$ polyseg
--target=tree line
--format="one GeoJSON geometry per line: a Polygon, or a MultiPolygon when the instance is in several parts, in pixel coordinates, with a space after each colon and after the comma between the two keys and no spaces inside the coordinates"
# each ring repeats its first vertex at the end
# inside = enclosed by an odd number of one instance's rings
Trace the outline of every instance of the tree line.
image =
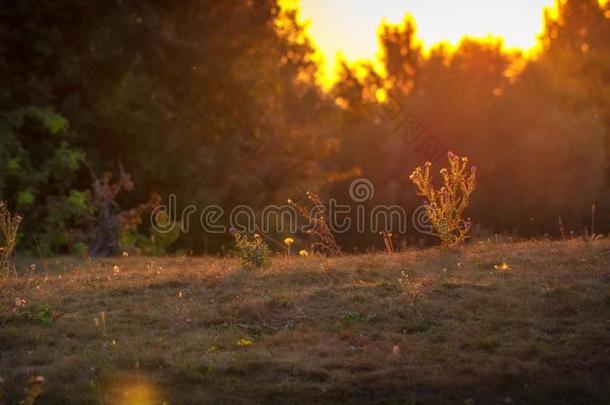
{"type": "MultiPolygon", "coordinates": [[[[384,73],[367,63],[340,65],[340,80],[327,92],[316,83],[317,56],[294,10],[281,9],[274,0],[176,1],[22,0],[0,11],[0,199],[24,216],[20,246],[25,254],[79,253],[98,245],[100,255],[135,246],[148,252],[191,251],[198,253],[223,251],[231,235],[209,235],[195,227],[185,235],[155,235],[145,214],[153,204],[175,194],[180,205],[233,207],[243,203],[258,209],[301,196],[308,190],[349,203],[348,186],[355,177],[367,177],[375,187],[375,198],[367,203],[398,204],[411,210],[420,203],[407,176],[425,160],[437,160],[448,150],[467,156],[477,167],[479,183],[467,215],[473,218],[473,237],[487,237],[498,233],[520,237],[548,235],[559,238],[559,226],[578,235],[590,226],[592,204],[596,206],[595,232],[608,232],[610,208],[608,184],[610,152],[610,6],[593,0],[570,0],[560,3],[558,15],[547,15],[539,53],[533,59],[505,50],[501,42],[465,39],[454,49],[442,43],[425,52],[414,21],[407,16],[402,24],[381,27],[384,73]]],[[[379,235],[352,233],[337,237],[346,250],[384,244],[379,235]]],[[[413,231],[396,237],[406,244],[420,243],[423,236],[413,231]]]]}

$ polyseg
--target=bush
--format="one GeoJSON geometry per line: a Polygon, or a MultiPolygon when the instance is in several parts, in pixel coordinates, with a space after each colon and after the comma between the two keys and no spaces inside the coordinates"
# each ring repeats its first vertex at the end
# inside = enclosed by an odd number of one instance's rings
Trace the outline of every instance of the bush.
{"type": "Polygon", "coordinates": [[[271,263],[270,257],[270,250],[259,234],[255,234],[253,240],[248,239],[248,237],[238,232],[233,230],[232,233],[235,239],[236,245],[242,266],[248,269],[261,268],[267,266],[271,263]]]}
{"type": "Polygon", "coordinates": [[[459,157],[451,152],[448,153],[449,169],[443,167],[440,171],[445,184],[437,191],[433,185],[430,173],[431,163],[426,161],[424,170],[418,166],[410,176],[411,181],[417,186],[420,195],[426,197],[425,207],[427,215],[435,231],[435,235],[439,237],[444,246],[454,246],[463,242],[470,227],[470,222],[462,219],[463,212],[469,203],[469,198],[475,187],[476,168],[471,166],[469,176],[466,171],[468,164],[468,157],[459,157]]]}
{"type": "Polygon", "coordinates": [[[118,253],[122,237],[125,233],[133,231],[141,224],[143,214],[152,211],[160,202],[160,197],[156,194],[152,194],[148,202],[136,206],[127,210],[122,209],[117,202],[117,196],[122,191],[132,191],[134,186],[129,173],[128,174],[120,164],[120,172],[118,180],[114,181],[111,172],[106,172],[100,177],[94,176],[92,187],[92,204],[94,208],[94,215],[89,224],[85,237],[89,245],[90,253],[95,256],[106,256],[118,253]]]}
{"type": "Polygon", "coordinates": [[[70,199],[79,193],[78,181],[87,157],[85,151],[76,145],[75,133],[71,129],[67,118],[56,112],[53,108],[28,105],[6,111],[0,111],[0,199],[23,214],[25,219],[20,225],[23,237],[19,244],[24,253],[46,255],[69,252],[74,242],[71,238],[71,231],[82,219],[81,210],[71,204],[70,199]]]}
{"type": "Polygon", "coordinates": [[[121,250],[133,253],[155,256],[163,256],[167,255],[170,246],[177,242],[181,235],[181,225],[171,220],[170,215],[165,211],[159,211],[154,220],[157,225],[167,227],[168,231],[163,231],[154,226],[149,226],[149,236],[147,236],[133,227],[126,230],[122,233],[119,242],[119,246],[121,250]]]}
{"type": "Polygon", "coordinates": [[[3,242],[0,246],[0,287],[3,287],[7,280],[13,270],[11,262],[11,257],[17,241],[17,234],[22,218],[18,215],[12,215],[8,210],[4,202],[0,202],[0,233],[2,234],[3,242]]]}

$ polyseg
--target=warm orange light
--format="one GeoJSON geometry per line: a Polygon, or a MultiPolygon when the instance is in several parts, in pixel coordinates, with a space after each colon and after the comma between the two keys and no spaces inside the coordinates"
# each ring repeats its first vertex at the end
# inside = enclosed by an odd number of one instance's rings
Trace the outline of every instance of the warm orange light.
{"type": "Polygon", "coordinates": [[[336,80],[336,69],[337,61],[342,58],[351,63],[361,60],[368,60],[379,66],[380,51],[377,33],[382,21],[392,24],[401,23],[407,14],[411,14],[418,25],[418,37],[423,41],[425,51],[440,42],[445,42],[455,47],[465,36],[491,41],[502,40],[507,50],[534,51],[538,45],[537,35],[542,32],[544,7],[555,8],[555,0],[514,0],[508,1],[474,0],[457,1],[453,0],[299,0],[280,0],[282,7],[298,7],[302,22],[306,23],[308,33],[323,59],[321,82],[327,86],[336,80]]]}
{"type": "Polygon", "coordinates": [[[150,383],[142,378],[132,379],[134,378],[127,378],[112,385],[106,395],[111,403],[122,405],[151,405],[161,403],[158,390],[150,383]]]}

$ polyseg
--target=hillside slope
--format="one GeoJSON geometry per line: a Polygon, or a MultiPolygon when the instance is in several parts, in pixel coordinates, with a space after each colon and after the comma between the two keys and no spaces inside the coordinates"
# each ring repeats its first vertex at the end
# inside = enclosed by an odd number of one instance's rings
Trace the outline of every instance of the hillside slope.
{"type": "Polygon", "coordinates": [[[256,272],[243,271],[235,259],[207,258],[120,258],[86,262],[68,258],[20,263],[21,274],[3,295],[0,316],[0,388],[7,403],[19,402],[26,390],[43,389],[37,403],[322,403],[500,403],[539,404],[608,403],[610,399],[610,240],[592,243],[547,241],[506,244],[473,244],[451,253],[436,250],[328,258],[275,258],[272,267],[256,272]],[[412,281],[401,289],[398,278],[412,281]]]}

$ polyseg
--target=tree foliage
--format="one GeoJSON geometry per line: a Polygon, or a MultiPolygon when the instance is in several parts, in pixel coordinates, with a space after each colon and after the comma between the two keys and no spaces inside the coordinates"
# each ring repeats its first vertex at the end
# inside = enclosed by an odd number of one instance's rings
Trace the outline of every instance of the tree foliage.
{"type": "MultiPolygon", "coordinates": [[[[295,11],[280,8],[275,0],[170,1],[22,0],[0,10],[0,200],[24,215],[21,250],[43,254],[77,252],[92,242],[78,236],[101,212],[93,202],[91,173],[105,173],[122,164],[134,179],[133,191],[116,196],[117,207],[136,207],[155,193],[164,197],[174,193],[180,206],[217,204],[228,210],[244,202],[256,209],[283,201],[298,190],[318,190],[326,196],[345,200],[350,175],[363,175],[374,182],[378,200],[414,209],[417,203],[404,173],[450,149],[478,163],[478,193],[468,213],[476,220],[472,233],[509,232],[528,236],[555,231],[558,216],[568,228],[580,229],[592,203],[596,202],[600,212],[610,212],[607,189],[610,157],[610,6],[593,0],[570,0],[559,3],[558,15],[547,14],[540,54],[534,59],[506,51],[500,41],[464,40],[454,49],[443,43],[424,53],[414,20],[407,15],[402,24],[381,26],[382,73],[369,63],[340,65],[340,80],[327,94],[316,85],[317,58],[295,11]]],[[[220,250],[231,237],[209,235],[194,226],[173,248],[199,252],[220,250]]],[[[340,245],[369,246],[377,236],[341,234],[340,245]]],[[[138,228],[143,235],[113,233],[113,241],[147,240],[149,225],[145,220],[138,228]]]]}

